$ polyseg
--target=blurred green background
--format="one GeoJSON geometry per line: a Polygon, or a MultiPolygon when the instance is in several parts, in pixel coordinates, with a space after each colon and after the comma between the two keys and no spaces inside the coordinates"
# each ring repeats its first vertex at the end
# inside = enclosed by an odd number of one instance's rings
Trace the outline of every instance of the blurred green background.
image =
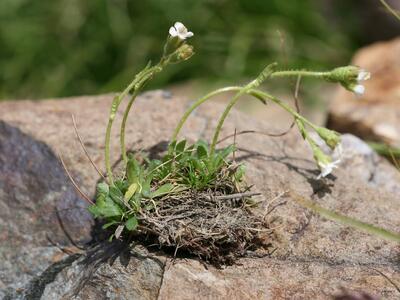
{"type": "Polygon", "coordinates": [[[142,68],[148,60],[157,60],[169,28],[176,21],[182,21],[196,36],[190,41],[195,47],[196,55],[189,61],[170,68],[162,74],[151,84],[150,88],[156,88],[166,84],[176,84],[190,79],[213,84],[239,81],[254,76],[268,63],[275,61],[294,67],[323,69],[348,63],[355,49],[372,41],[390,38],[395,31],[387,30],[387,16],[380,6],[379,1],[367,0],[208,0],[201,1],[187,0],[149,0],[143,1],[121,0],[0,0],[0,99],[43,98],[102,93],[119,90],[125,86],[136,72],[142,68]]]}

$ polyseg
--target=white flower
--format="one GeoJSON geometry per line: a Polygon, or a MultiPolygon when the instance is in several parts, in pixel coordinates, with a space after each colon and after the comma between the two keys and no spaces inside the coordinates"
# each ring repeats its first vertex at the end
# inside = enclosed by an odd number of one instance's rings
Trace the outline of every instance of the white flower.
{"type": "Polygon", "coordinates": [[[360,69],[357,77],[357,81],[359,82],[364,81],[370,79],[371,75],[370,72],[367,71],[363,69],[360,69]]]}
{"type": "Polygon", "coordinates": [[[356,81],[357,83],[352,87],[352,91],[358,96],[362,96],[365,92],[365,88],[361,81],[364,81],[370,79],[371,75],[370,72],[366,71],[367,70],[360,69],[358,73],[356,81]]]}
{"type": "Polygon", "coordinates": [[[339,143],[335,148],[332,154],[332,157],[337,158],[338,158],[339,161],[343,156],[343,148],[342,143],[339,143]]]}
{"type": "Polygon", "coordinates": [[[180,22],[177,22],[173,25],[175,26],[170,27],[169,32],[169,34],[173,37],[177,37],[182,40],[184,40],[193,36],[194,35],[193,32],[188,31],[186,27],[180,22]]]}
{"type": "Polygon", "coordinates": [[[321,172],[317,178],[318,179],[322,178],[320,177],[325,177],[331,173],[332,173],[333,169],[338,168],[338,164],[340,163],[340,159],[337,160],[329,163],[318,163],[318,165],[320,169],[321,172]]]}
{"type": "Polygon", "coordinates": [[[358,85],[355,85],[352,89],[354,93],[358,96],[362,96],[364,94],[365,90],[365,89],[364,85],[360,84],[356,84],[358,85]]]}

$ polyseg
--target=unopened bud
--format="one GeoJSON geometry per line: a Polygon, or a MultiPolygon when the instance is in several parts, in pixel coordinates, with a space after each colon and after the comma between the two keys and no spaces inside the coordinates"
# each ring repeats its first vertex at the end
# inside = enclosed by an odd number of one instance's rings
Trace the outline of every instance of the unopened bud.
{"type": "Polygon", "coordinates": [[[340,134],[339,134],[336,132],[323,127],[318,127],[315,129],[317,133],[325,142],[333,151],[341,141],[340,134]]]}
{"type": "Polygon", "coordinates": [[[174,63],[187,60],[194,55],[193,46],[186,44],[184,44],[177,49],[171,56],[169,59],[169,62],[174,63]]]}

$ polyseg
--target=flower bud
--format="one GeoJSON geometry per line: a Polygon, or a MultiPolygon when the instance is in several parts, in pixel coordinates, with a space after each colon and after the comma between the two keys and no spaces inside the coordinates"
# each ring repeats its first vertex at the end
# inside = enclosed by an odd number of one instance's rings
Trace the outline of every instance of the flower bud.
{"type": "Polygon", "coordinates": [[[354,66],[346,66],[344,67],[339,67],[334,69],[326,75],[324,76],[325,80],[339,83],[346,89],[354,93],[358,96],[364,95],[365,89],[361,82],[370,79],[370,73],[358,67],[354,66]]]}
{"type": "Polygon", "coordinates": [[[358,67],[354,66],[345,66],[343,67],[339,67],[332,70],[329,74],[325,76],[325,79],[329,81],[341,83],[350,83],[356,81],[357,81],[358,75],[360,70],[358,67]]]}
{"type": "Polygon", "coordinates": [[[322,178],[320,177],[325,177],[331,173],[332,173],[333,169],[338,167],[339,162],[340,164],[340,159],[332,162],[332,159],[322,151],[319,147],[315,146],[313,146],[313,152],[315,161],[316,160],[318,168],[319,168],[321,172],[317,178],[318,179],[322,178]]]}
{"type": "Polygon", "coordinates": [[[171,63],[176,63],[182,61],[188,60],[194,54],[193,47],[193,46],[186,44],[184,44],[181,46],[170,56],[169,61],[171,63]]]}
{"type": "Polygon", "coordinates": [[[323,127],[318,127],[315,129],[317,133],[325,142],[333,151],[341,141],[340,134],[339,134],[336,132],[323,127]]]}

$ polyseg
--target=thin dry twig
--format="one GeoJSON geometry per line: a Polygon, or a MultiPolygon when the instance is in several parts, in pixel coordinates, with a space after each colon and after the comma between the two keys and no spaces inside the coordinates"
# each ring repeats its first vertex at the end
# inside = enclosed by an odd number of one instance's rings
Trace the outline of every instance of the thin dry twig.
{"type": "Polygon", "coordinates": [[[379,270],[375,268],[371,268],[378,273],[383,277],[391,284],[392,284],[392,285],[400,294],[400,287],[390,278],[385,274],[379,270]]]}
{"type": "Polygon", "coordinates": [[[228,195],[218,196],[215,197],[216,200],[224,200],[237,199],[249,197],[260,195],[262,194],[258,192],[248,192],[246,193],[237,193],[228,195]]]}
{"type": "Polygon", "coordinates": [[[73,185],[77,191],[82,197],[84,199],[89,203],[93,205],[94,204],[92,200],[82,191],[76,183],[66,166],[66,165],[61,155],[61,153],[58,153],[58,156],[66,173],[70,180],[73,185]]]}
{"type": "Polygon", "coordinates": [[[107,182],[106,178],[94,162],[90,156],[79,133],[76,123],[75,118],[73,114],[71,114],[71,116],[75,132],[75,133],[82,148],[86,156],[90,162],[91,164],[97,172],[103,179],[106,183],[107,182]]]}

